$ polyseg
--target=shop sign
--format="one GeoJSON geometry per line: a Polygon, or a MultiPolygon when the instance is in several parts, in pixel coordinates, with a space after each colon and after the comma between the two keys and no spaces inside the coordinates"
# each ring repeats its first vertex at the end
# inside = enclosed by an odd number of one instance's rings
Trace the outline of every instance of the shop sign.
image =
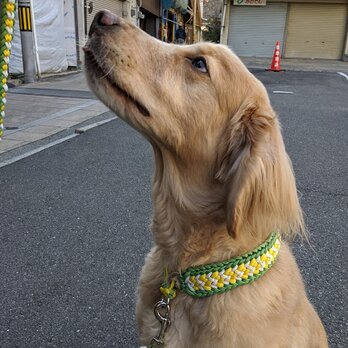
{"type": "Polygon", "coordinates": [[[245,6],[265,6],[266,4],[266,0],[234,0],[233,3],[234,5],[245,6]]]}

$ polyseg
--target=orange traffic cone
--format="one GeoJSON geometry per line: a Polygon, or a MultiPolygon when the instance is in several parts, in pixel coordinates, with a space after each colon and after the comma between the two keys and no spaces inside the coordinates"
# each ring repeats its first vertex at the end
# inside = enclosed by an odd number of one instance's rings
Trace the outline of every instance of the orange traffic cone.
{"type": "Polygon", "coordinates": [[[278,72],[281,71],[280,62],[280,42],[278,41],[277,40],[276,44],[273,57],[271,66],[269,70],[272,71],[278,72]]]}

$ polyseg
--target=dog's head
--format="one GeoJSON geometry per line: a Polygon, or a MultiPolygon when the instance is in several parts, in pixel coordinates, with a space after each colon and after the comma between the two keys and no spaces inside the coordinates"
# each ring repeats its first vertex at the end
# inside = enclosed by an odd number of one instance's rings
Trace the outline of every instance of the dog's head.
{"type": "Polygon", "coordinates": [[[285,152],[276,115],[272,109],[265,88],[229,49],[221,45],[203,43],[187,46],[169,45],[151,37],[133,25],[106,11],[97,14],[91,28],[88,42],[85,48],[87,76],[91,87],[97,95],[110,109],[144,135],[152,144],[162,160],[171,163],[160,167],[161,176],[167,168],[176,179],[170,178],[166,180],[176,186],[173,195],[188,210],[198,210],[204,215],[212,213],[208,206],[215,208],[227,223],[229,232],[235,237],[243,224],[253,230],[259,222],[260,216],[269,214],[273,216],[271,225],[265,223],[264,230],[278,228],[292,230],[303,225],[290,163],[285,152]]]}

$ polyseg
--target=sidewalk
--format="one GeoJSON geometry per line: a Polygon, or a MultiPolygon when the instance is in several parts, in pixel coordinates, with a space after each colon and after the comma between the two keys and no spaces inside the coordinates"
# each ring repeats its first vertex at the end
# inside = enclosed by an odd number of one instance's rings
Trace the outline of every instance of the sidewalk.
{"type": "Polygon", "coordinates": [[[36,83],[24,85],[9,89],[7,96],[5,123],[5,129],[2,141],[0,143],[0,154],[9,151],[55,134],[72,127],[96,116],[109,111],[89,90],[83,72],[79,72],[68,75],[52,77],[36,83]]]}
{"type": "MultiPolygon", "coordinates": [[[[334,60],[314,59],[305,59],[285,58],[281,58],[281,69],[288,71],[303,71],[326,72],[342,72],[348,74],[348,62],[338,61],[334,60]]],[[[240,57],[246,66],[250,69],[269,69],[273,58],[240,57]]]]}

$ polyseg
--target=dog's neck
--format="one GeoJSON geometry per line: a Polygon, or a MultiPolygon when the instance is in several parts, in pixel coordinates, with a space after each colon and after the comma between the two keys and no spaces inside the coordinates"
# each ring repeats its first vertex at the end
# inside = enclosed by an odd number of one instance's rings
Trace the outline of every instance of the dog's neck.
{"type": "Polygon", "coordinates": [[[162,251],[164,264],[171,271],[184,269],[193,265],[216,262],[231,258],[251,250],[265,240],[271,230],[260,230],[255,234],[252,226],[243,226],[236,239],[232,238],[229,234],[226,227],[225,189],[217,184],[214,180],[206,175],[206,168],[195,167],[195,175],[188,175],[185,168],[178,168],[175,162],[163,160],[163,154],[155,151],[156,170],[153,182],[154,216],[152,228],[156,245],[162,251]]]}

